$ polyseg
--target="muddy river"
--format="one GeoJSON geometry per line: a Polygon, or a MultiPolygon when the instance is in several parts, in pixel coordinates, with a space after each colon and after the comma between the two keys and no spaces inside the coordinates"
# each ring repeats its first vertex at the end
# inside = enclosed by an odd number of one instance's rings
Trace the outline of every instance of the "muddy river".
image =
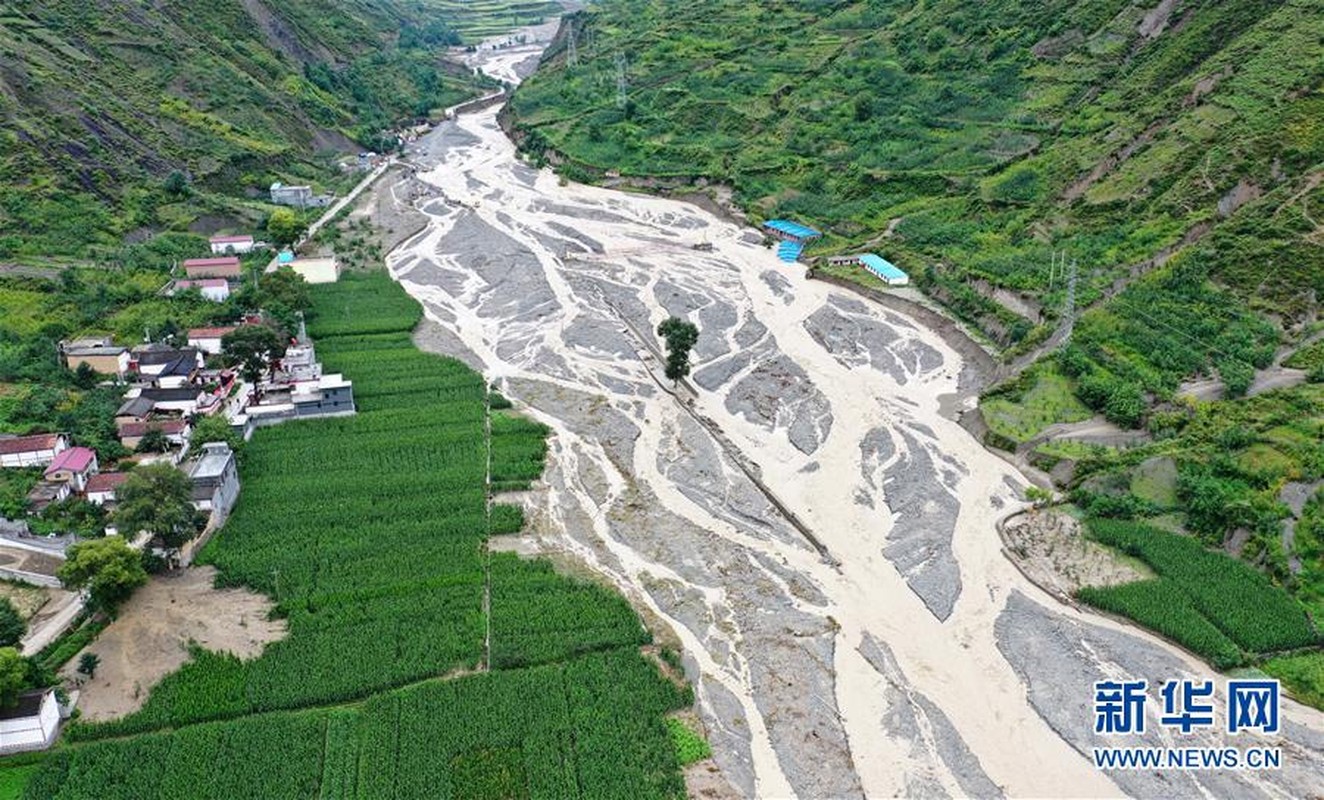
{"type": "MultiPolygon", "coordinates": [[[[489,108],[442,125],[412,149],[426,193],[412,200],[428,218],[427,228],[391,253],[389,270],[428,309],[423,344],[474,364],[524,410],[554,428],[546,487],[533,499],[538,548],[568,552],[609,579],[678,638],[720,770],[739,794],[764,797],[955,796],[1176,796],[1301,797],[1324,792],[1324,722],[1320,714],[1285,701],[1285,735],[1262,742],[1283,747],[1283,768],[1272,772],[1098,771],[1088,756],[1105,738],[1094,734],[1094,681],[1147,678],[1151,687],[1149,732],[1114,744],[1225,745],[1220,732],[1175,734],[1157,724],[1157,687],[1170,678],[1218,676],[1196,659],[1134,628],[1062,605],[1029,583],[1002,554],[995,523],[1023,506],[1024,479],[939,411],[960,397],[961,359],[939,336],[912,319],[804,276],[802,267],[780,263],[758,234],[686,203],[569,183],[522,163],[489,108]],[[691,319],[700,329],[691,382],[674,388],[662,376],[655,327],[671,314],[691,319]]],[[[527,30],[527,44],[469,53],[470,64],[513,83],[529,73],[554,28],[527,30]]]]}

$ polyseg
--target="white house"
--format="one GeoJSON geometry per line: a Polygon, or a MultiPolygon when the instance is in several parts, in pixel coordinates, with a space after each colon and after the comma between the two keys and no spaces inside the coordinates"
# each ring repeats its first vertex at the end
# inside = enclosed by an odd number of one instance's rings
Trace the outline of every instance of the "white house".
{"type": "Polygon", "coordinates": [[[89,479],[85,488],[86,499],[95,505],[102,506],[115,501],[117,488],[128,478],[128,473],[118,472],[106,472],[94,475],[89,479]]]}
{"type": "Polygon", "coordinates": [[[211,404],[207,395],[200,387],[185,386],[180,388],[133,388],[125,399],[143,398],[153,402],[153,412],[177,412],[183,415],[191,415],[198,412],[199,408],[211,404]]]}
{"type": "Polygon", "coordinates": [[[253,250],[255,243],[253,237],[249,235],[212,236],[209,241],[212,254],[225,255],[247,253],[253,250]]]}
{"type": "Polygon", "coordinates": [[[59,705],[53,687],[42,690],[32,690],[21,693],[15,706],[6,708],[0,706],[0,755],[48,748],[53,742],[59,727],[60,717],[59,705]]]}
{"type": "Polygon", "coordinates": [[[228,281],[223,278],[201,278],[189,280],[178,280],[174,282],[173,291],[183,291],[196,288],[204,298],[213,302],[223,302],[228,299],[231,294],[228,281]]]}
{"type": "Polygon", "coordinates": [[[224,442],[208,442],[202,446],[202,454],[188,465],[187,472],[193,484],[192,501],[196,509],[212,512],[213,517],[223,519],[228,515],[238,497],[240,486],[236,462],[233,451],[224,442]]]}
{"type": "Polygon", "coordinates": [[[188,345],[208,354],[218,354],[222,352],[222,341],[224,336],[236,330],[235,326],[197,328],[188,330],[188,345]]]}
{"type": "Polygon", "coordinates": [[[28,436],[14,436],[0,435],[0,467],[10,468],[43,467],[48,465],[63,451],[69,447],[68,437],[64,434],[40,434],[28,436]]]}

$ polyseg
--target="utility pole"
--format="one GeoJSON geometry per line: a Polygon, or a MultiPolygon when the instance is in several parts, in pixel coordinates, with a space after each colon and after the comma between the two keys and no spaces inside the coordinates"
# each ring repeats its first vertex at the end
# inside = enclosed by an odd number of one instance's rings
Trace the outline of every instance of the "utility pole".
{"type": "Polygon", "coordinates": [[[623,110],[627,107],[628,99],[628,79],[626,71],[627,66],[627,62],[623,53],[617,51],[615,58],[617,90],[616,104],[619,109],[623,110]]]}
{"type": "MultiPolygon", "coordinates": [[[[1076,292],[1078,273],[1078,261],[1074,258],[1071,263],[1070,272],[1068,277],[1066,305],[1065,332],[1064,342],[1069,342],[1074,329],[1076,309],[1076,292]]],[[[1063,262],[1065,267],[1065,252],[1063,262]]]]}

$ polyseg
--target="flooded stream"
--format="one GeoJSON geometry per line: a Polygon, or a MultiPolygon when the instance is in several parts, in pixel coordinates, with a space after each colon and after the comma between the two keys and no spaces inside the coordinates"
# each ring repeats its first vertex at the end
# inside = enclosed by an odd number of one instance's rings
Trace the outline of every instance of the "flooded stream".
{"type": "MultiPolygon", "coordinates": [[[[554,428],[545,491],[536,510],[542,547],[569,552],[602,574],[676,634],[722,774],[740,794],[770,797],[1215,795],[1297,797],[1324,792],[1324,722],[1319,714],[1290,704],[1283,769],[1273,772],[1099,772],[1087,755],[1103,739],[1093,733],[1093,681],[1130,676],[1148,679],[1155,692],[1164,679],[1215,675],[1193,657],[1128,626],[1063,606],[1030,584],[1002,554],[995,522],[1022,507],[1024,479],[938,410],[957,393],[961,359],[940,337],[913,320],[824,283],[805,280],[802,266],[782,264],[757,233],[680,202],[563,182],[520,161],[489,108],[442,125],[413,148],[430,196],[418,201],[429,226],[390,254],[390,272],[428,309],[423,344],[473,363],[525,411],[554,428]],[[691,391],[663,379],[655,327],[669,315],[687,317],[699,327],[691,391]]],[[[512,83],[528,73],[553,30],[543,26],[526,45],[468,54],[471,64],[512,83]]],[[[1125,744],[1224,744],[1220,733],[1174,736],[1157,725],[1125,744]]]]}

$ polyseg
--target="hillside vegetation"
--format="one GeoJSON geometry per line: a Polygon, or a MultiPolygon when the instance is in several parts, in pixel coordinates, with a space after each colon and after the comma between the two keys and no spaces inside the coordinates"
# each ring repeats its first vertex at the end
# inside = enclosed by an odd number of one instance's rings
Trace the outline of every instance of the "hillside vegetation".
{"type": "Polygon", "coordinates": [[[235,218],[261,219],[262,212],[242,200],[278,179],[303,182],[332,176],[329,154],[381,148],[380,131],[475,93],[475,76],[442,60],[441,48],[461,41],[440,10],[426,2],[390,0],[215,0],[204,3],[126,3],[109,0],[15,0],[0,11],[0,259],[90,255],[88,245],[115,246],[158,229],[183,229],[193,223],[209,231],[235,218]]]}
{"type": "Polygon", "coordinates": [[[1049,335],[1066,303],[1066,269],[1051,267],[1054,251],[1079,264],[1078,306],[1093,306],[1188,242],[1175,278],[1153,277],[1125,296],[1085,314],[1081,330],[1091,358],[1148,391],[1164,391],[1182,373],[1262,365],[1276,337],[1247,318],[1245,310],[1274,311],[1291,327],[1311,319],[1324,280],[1316,215],[1324,196],[1324,63],[1318,58],[1324,11],[1310,0],[1050,0],[1043,3],[873,0],[869,2],[652,2],[613,0],[576,19],[576,65],[567,63],[568,40],[550,54],[550,64],[517,92],[512,108],[515,125],[532,151],[552,148],[569,158],[568,170],[583,178],[609,169],[640,176],[678,176],[727,182],[756,217],[795,216],[831,233],[821,252],[866,246],[880,249],[935,295],[1002,345],[1027,347],[1049,335]],[[627,103],[617,103],[618,53],[626,61],[627,103]],[[1230,329],[1226,336],[1205,338],[1190,323],[1230,329]],[[1165,295],[1162,308],[1136,309],[1154,292],[1165,295]],[[1181,363],[1168,363],[1172,350],[1188,351],[1181,363]]]}
{"type": "MultiPolygon", "coordinates": [[[[516,92],[507,120],[527,151],[586,181],[619,174],[651,187],[726,183],[752,218],[794,217],[828,233],[807,256],[872,249],[885,255],[998,349],[1011,375],[983,397],[988,445],[1009,449],[1060,478],[1086,516],[1129,521],[1098,526],[1100,541],[1144,558],[1165,578],[1088,595],[1091,602],[1136,618],[1227,667],[1319,641],[1311,628],[1324,619],[1320,534],[1324,510],[1324,333],[1319,314],[1324,278],[1324,7],[1313,0],[1069,0],[733,2],[611,0],[573,17],[541,71],[516,92]],[[1208,572],[1269,599],[1273,624],[1243,618],[1199,593],[1208,572]],[[1074,425],[1109,432],[1087,444],[1062,431],[1074,425]],[[1280,639],[1258,641],[1251,631],[1280,631],[1280,639]],[[1240,557],[1255,570],[1216,554],[1200,545],[1240,557]]],[[[1268,661],[1301,698],[1324,698],[1324,656],[1317,650],[1268,661]]],[[[859,269],[818,265],[816,269],[876,287],[883,285],[859,269]]]]}

